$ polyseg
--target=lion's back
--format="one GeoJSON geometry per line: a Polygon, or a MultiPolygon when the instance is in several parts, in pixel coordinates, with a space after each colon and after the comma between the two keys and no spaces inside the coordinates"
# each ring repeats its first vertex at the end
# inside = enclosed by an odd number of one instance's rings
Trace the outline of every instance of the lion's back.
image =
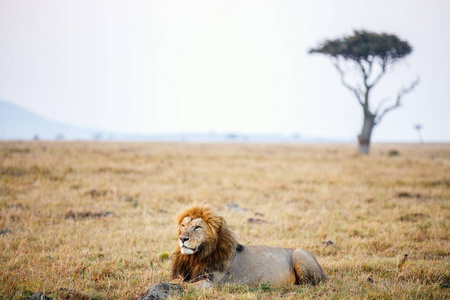
{"type": "Polygon", "coordinates": [[[236,253],[236,256],[225,273],[222,282],[227,282],[242,283],[248,285],[253,285],[265,283],[270,283],[272,287],[285,285],[288,283],[295,283],[296,279],[295,273],[292,267],[292,259],[293,249],[265,246],[244,246],[242,251],[236,253]]]}

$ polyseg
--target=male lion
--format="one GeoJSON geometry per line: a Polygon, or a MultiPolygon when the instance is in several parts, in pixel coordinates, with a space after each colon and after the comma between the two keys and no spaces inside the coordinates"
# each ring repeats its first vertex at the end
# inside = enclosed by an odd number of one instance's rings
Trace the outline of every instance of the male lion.
{"type": "Polygon", "coordinates": [[[248,285],[255,285],[263,283],[270,283],[274,287],[290,284],[310,283],[314,285],[325,278],[325,274],[313,254],[305,250],[299,249],[293,249],[265,246],[244,246],[238,243],[232,231],[228,228],[224,218],[209,206],[192,206],[184,211],[177,217],[179,244],[173,256],[172,273],[173,278],[181,277],[184,281],[195,282],[198,286],[207,287],[228,282],[233,283],[242,283],[248,285]]]}

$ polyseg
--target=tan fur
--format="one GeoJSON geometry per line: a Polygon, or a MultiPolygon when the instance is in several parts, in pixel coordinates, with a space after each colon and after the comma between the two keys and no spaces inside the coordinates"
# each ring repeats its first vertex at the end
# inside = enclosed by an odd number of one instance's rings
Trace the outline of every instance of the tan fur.
{"type": "Polygon", "coordinates": [[[243,246],[239,244],[223,218],[211,207],[204,205],[202,206],[193,206],[185,210],[177,217],[179,244],[173,256],[172,273],[173,278],[180,278],[185,281],[195,282],[200,286],[210,286],[227,282],[253,285],[270,283],[274,287],[289,284],[311,283],[316,284],[325,278],[325,274],[313,254],[305,250],[263,246],[243,246]]]}

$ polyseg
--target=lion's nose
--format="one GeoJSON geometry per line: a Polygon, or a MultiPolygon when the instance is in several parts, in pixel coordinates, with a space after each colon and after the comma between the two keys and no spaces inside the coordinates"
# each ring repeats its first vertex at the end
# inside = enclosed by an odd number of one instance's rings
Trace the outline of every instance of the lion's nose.
{"type": "Polygon", "coordinates": [[[180,241],[183,243],[189,240],[189,237],[179,237],[180,241]]]}

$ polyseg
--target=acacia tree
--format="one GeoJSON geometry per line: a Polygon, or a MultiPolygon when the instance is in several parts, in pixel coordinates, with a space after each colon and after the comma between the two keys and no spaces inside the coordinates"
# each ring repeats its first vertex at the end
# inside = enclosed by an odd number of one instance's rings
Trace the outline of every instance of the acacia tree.
{"type": "Polygon", "coordinates": [[[413,90],[419,84],[419,77],[407,86],[400,89],[393,101],[385,100],[378,103],[377,107],[373,107],[370,101],[370,94],[373,88],[390,69],[398,62],[412,52],[412,47],[405,41],[400,40],[397,36],[383,33],[381,34],[365,31],[354,31],[353,35],[333,40],[327,40],[315,48],[309,50],[310,54],[318,53],[326,55],[331,58],[334,65],[340,76],[342,84],[355,96],[362,108],[364,116],[363,126],[361,132],[358,136],[359,146],[359,152],[365,154],[369,154],[370,142],[373,129],[382,119],[387,113],[399,107],[404,96],[413,90]],[[359,80],[351,84],[349,82],[343,67],[346,64],[352,64],[357,73],[359,80]]]}

